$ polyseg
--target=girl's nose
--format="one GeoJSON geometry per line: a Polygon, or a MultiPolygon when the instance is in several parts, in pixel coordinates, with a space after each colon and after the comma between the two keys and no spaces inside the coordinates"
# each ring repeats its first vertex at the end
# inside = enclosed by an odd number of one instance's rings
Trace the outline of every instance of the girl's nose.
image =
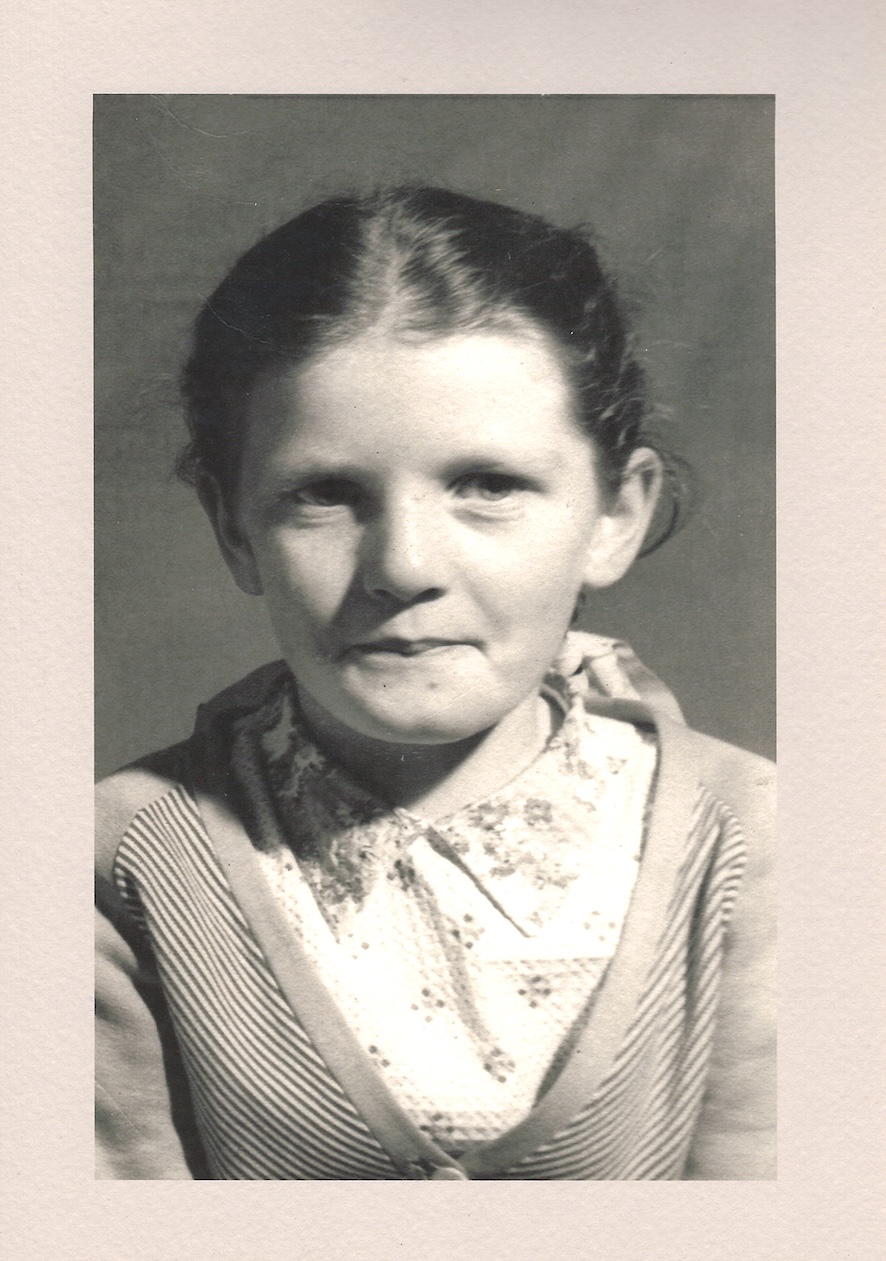
{"type": "Polygon", "coordinates": [[[369,594],[378,597],[392,597],[402,602],[439,595],[445,588],[445,539],[439,524],[435,525],[429,506],[419,495],[387,507],[366,525],[361,548],[361,576],[364,587],[369,594]]]}

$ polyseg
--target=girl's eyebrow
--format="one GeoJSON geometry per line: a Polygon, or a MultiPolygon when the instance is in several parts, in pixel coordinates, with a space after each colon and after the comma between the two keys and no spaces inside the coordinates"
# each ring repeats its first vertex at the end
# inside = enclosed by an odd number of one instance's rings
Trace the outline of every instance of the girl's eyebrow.
{"type": "Polygon", "coordinates": [[[276,471],[272,470],[269,479],[272,488],[276,493],[300,487],[307,481],[319,478],[341,478],[357,480],[365,478],[367,470],[350,461],[334,459],[311,458],[290,467],[276,471]]]}
{"type": "Polygon", "coordinates": [[[445,466],[445,473],[450,476],[457,476],[477,470],[493,472],[520,472],[541,474],[552,471],[562,463],[559,454],[556,450],[503,452],[478,449],[474,452],[462,455],[448,462],[445,466]]]}
{"type": "MultiPolygon", "coordinates": [[[[543,478],[551,475],[562,466],[562,457],[557,449],[504,451],[479,447],[442,461],[436,471],[443,480],[455,479],[475,472],[510,473],[531,478],[543,478]]],[[[273,499],[284,499],[288,494],[301,488],[310,481],[329,478],[350,480],[365,485],[383,480],[384,468],[374,468],[330,453],[328,457],[312,455],[287,467],[271,470],[267,482],[267,491],[273,499]]]]}

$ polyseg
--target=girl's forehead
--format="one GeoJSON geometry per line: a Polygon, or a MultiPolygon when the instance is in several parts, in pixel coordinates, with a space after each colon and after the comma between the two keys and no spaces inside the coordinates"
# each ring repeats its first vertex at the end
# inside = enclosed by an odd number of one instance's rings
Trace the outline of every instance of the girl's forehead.
{"type": "Polygon", "coordinates": [[[530,381],[537,386],[564,390],[568,380],[553,342],[539,331],[528,326],[519,330],[478,330],[435,335],[395,334],[382,328],[366,332],[320,353],[293,375],[305,383],[322,382],[326,388],[352,388],[364,379],[380,373],[387,377],[394,373],[403,382],[413,379],[423,384],[442,377],[459,387],[483,389],[488,383],[500,388],[502,376],[512,378],[521,386],[530,381]]]}
{"type": "Polygon", "coordinates": [[[575,422],[571,387],[558,355],[540,336],[493,332],[473,332],[442,337],[410,339],[377,333],[364,335],[324,351],[304,366],[279,369],[259,382],[250,407],[249,426],[273,430],[280,437],[357,438],[392,429],[407,434],[426,432],[428,439],[463,433],[465,429],[504,441],[580,436],[575,422]]]}

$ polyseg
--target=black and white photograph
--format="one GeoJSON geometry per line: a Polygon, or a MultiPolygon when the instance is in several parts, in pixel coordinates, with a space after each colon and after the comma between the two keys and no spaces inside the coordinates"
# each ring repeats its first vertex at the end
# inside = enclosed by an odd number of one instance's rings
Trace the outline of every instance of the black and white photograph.
{"type": "Polygon", "coordinates": [[[101,1180],[769,1181],[775,1179],[775,306],[774,97],[766,95],[104,95],[94,97],[97,904],[96,1177],[101,1180]]]}

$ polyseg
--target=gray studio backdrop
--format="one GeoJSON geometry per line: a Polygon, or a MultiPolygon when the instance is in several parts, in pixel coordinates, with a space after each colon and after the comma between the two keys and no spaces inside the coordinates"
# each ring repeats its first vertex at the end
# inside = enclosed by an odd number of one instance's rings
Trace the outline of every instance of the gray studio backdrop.
{"type": "Polygon", "coordinates": [[[197,308],[239,254],[266,232],[324,195],[394,181],[422,180],[506,202],[565,224],[591,223],[628,299],[640,305],[634,321],[654,400],[663,408],[666,441],[694,464],[705,498],[690,526],[587,609],[585,628],[626,638],[675,692],[693,726],[770,756],[774,747],[774,313],[773,100],[768,97],[569,96],[99,96],[95,102],[97,773],[188,734],[197,703],[277,653],[259,603],[239,593],[226,573],[196,500],[170,473],[183,437],[176,385],[197,308]]]}

